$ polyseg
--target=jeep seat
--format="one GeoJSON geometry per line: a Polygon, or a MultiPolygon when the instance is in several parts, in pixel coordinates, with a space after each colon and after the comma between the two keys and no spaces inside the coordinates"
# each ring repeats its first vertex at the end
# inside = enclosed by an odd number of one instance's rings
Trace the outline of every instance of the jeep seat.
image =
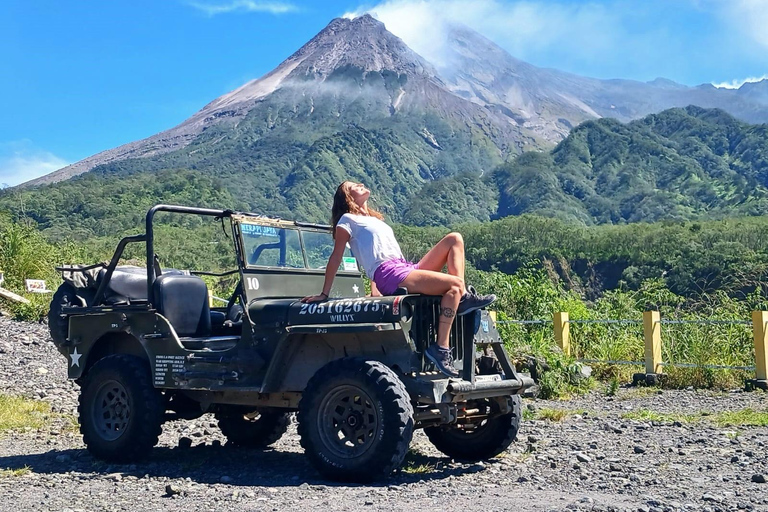
{"type": "MultiPolygon", "coordinates": [[[[143,267],[125,265],[116,267],[109,282],[105,291],[104,302],[111,305],[141,301],[147,301],[147,269],[143,267]]],[[[96,280],[97,285],[103,280],[106,273],[106,268],[99,270],[96,280]]],[[[163,274],[167,274],[182,275],[181,271],[173,269],[166,269],[163,274]]]]}
{"type": "Polygon", "coordinates": [[[153,286],[154,306],[160,314],[167,318],[179,337],[207,337],[211,335],[211,317],[207,287],[204,281],[199,277],[190,275],[164,274],[156,279],[153,286]]]}
{"type": "MultiPolygon", "coordinates": [[[[114,271],[105,291],[104,301],[109,304],[115,304],[140,300],[147,301],[147,272],[146,268],[131,266],[118,266],[114,271]]],[[[100,271],[97,278],[98,284],[103,280],[106,273],[106,268],[100,271]]]]}

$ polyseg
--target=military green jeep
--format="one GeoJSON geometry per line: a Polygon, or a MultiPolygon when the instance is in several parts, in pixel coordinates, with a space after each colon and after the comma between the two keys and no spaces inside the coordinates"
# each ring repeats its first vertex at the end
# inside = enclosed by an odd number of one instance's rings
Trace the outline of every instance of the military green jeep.
{"type": "Polygon", "coordinates": [[[328,301],[306,305],[298,299],[322,289],[325,265],[334,246],[330,226],[281,220],[258,215],[221,210],[158,205],[147,211],[145,234],[122,238],[109,264],[60,268],[66,280],[54,295],[49,316],[52,338],[68,362],[69,376],[80,384],[79,417],[84,443],[95,457],[120,463],[143,458],[157,442],[164,420],[191,419],[213,412],[229,445],[258,448],[275,443],[287,429],[293,412],[298,411],[298,432],[309,461],[327,478],[363,482],[388,475],[402,464],[415,428],[422,428],[439,451],[461,460],[481,460],[503,452],[516,437],[521,417],[520,394],[534,383],[518,374],[505,353],[490,313],[479,311],[457,318],[451,334],[451,346],[462,378],[447,378],[433,369],[423,352],[436,338],[440,297],[418,295],[366,297],[361,273],[351,252],[345,255],[328,301]],[[214,217],[229,226],[238,267],[217,275],[229,274],[239,282],[226,304],[213,308],[207,284],[197,273],[161,269],[154,247],[153,219],[158,212],[214,217]],[[145,243],[147,267],[117,266],[127,244],[145,243]]]}

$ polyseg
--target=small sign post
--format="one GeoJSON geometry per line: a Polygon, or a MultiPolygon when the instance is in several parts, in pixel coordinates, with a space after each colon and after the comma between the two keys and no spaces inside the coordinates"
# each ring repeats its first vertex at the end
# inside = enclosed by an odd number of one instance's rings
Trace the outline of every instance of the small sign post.
{"type": "Polygon", "coordinates": [[[31,279],[25,279],[25,288],[27,292],[32,293],[49,293],[52,291],[47,289],[45,280],[31,279]]]}

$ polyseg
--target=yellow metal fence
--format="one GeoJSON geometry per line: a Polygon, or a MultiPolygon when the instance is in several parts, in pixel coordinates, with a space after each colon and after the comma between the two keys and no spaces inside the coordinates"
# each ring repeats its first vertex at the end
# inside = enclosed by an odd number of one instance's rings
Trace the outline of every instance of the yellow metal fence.
{"type": "Polygon", "coordinates": [[[644,361],[586,361],[619,364],[644,364],[646,375],[657,375],[662,373],[663,366],[696,366],[692,364],[666,363],[662,360],[662,325],[667,324],[730,325],[751,325],[753,333],[755,361],[754,367],[746,366],[707,365],[714,368],[746,370],[754,370],[755,374],[754,384],[766,390],[768,383],[768,311],[753,311],[751,321],[741,320],[670,320],[662,319],[658,311],[644,311],[642,320],[624,320],[620,319],[594,320],[570,320],[568,312],[554,312],[552,320],[510,320],[496,321],[500,324],[514,324],[531,325],[552,323],[555,341],[565,355],[571,356],[571,337],[570,328],[572,324],[587,324],[591,323],[610,324],[642,324],[644,343],[644,361]]]}

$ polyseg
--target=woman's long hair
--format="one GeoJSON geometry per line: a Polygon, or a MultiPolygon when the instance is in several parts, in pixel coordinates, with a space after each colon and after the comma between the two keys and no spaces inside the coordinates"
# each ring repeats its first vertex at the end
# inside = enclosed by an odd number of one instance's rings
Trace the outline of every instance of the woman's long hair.
{"type": "MultiPolygon", "coordinates": [[[[345,187],[346,184],[351,182],[345,181],[340,184],[335,192],[332,210],[332,218],[331,223],[333,227],[333,236],[335,239],[335,228],[341,217],[347,213],[362,215],[366,215],[355,202],[349,193],[349,187],[345,187]]],[[[367,215],[383,220],[383,215],[368,205],[367,211],[367,215]]]]}

